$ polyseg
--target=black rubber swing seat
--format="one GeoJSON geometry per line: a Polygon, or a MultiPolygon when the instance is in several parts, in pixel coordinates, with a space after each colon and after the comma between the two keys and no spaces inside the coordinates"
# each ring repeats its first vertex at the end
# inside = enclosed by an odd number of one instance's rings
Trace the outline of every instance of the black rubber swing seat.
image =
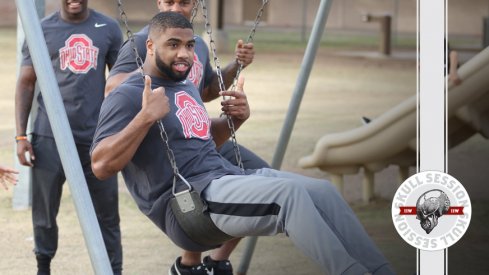
{"type": "Polygon", "coordinates": [[[207,211],[207,207],[204,203],[199,195],[196,191],[189,191],[188,190],[175,194],[175,197],[170,200],[170,205],[178,223],[189,238],[200,245],[209,246],[216,246],[234,238],[235,238],[223,232],[215,225],[207,211]]]}

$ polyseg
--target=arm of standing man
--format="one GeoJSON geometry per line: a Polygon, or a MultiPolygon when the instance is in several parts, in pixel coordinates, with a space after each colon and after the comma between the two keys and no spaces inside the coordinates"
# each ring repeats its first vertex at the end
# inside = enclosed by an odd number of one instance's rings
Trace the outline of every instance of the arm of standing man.
{"type": "Polygon", "coordinates": [[[458,58],[458,54],[456,51],[452,50],[449,53],[450,62],[449,73],[449,79],[454,85],[458,85],[461,84],[462,80],[460,78],[458,74],[458,68],[459,64],[458,58]]]}
{"type": "Polygon", "coordinates": [[[2,165],[0,165],[0,185],[2,185],[5,190],[8,190],[7,182],[8,183],[15,185],[17,182],[17,174],[19,174],[19,171],[16,170],[2,165]]]}
{"type": "MultiPolygon", "coordinates": [[[[111,32],[111,46],[106,58],[106,64],[109,71],[109,72],[112,70],[116,63],[119,53],[120,49],[124,45],[122,44],[123,40],[122,34],[118,25],[116,25],[116,28],[112,31],[111,32]]],[[[106,92],[110,78],[106,80],[106,85],[104,91],[104,92],[105,97],[108,93],[106,92]]],[[[118,83],[118,84],[122,82],[122,81],[118,83]]]]}
{"type": "Polygon", "coordinates": [[[110,76],[107,80],[105,88],[105,97],[107,97],[109,93],[113,90],[119,85],[127,79],[132,73],[127,73],[121,72],[110,76]]]}
{"type": "Polygon", "coordinates": [[[17,156],[21,165],[33,167],[32,162],[35,158],[31,143],[26,138],[27,133],[26,132],[28,120],[32,105],[35,89],[35,85],[37,78],[33,66],[29,65],[26,65],[21,67],[16,86],[15,101],[16,132],[17,152],[17,156]],[[26,159],[26,152],[30,154],[30,159],[26,159]]]}
{"type": "MultiPolygon", "coordinates": [[[[244,69],[253,62],[255,52],[253,43],[245,43],[241,40],[236,43],[235,52],[235,60],[229,64],[222,70],[222,74],[224,85],[227,88],[232,84],[239,67],[241,63],[244,69]]],[[[214,71],[210,84],[204,88],[201,97],[204,102],[208,102],[213,100],[220,96],[219,80],[216,72],[214,71]]]]}
{"type": "MultiPolygon", "coordinates": [[[[126,40],[118,49],[118,53],[115,60],[114,59],[114,64],[107,79],[105,89],[105,97],[114,89],[122,83],[132,74],[138,70],[138,65],[136,62],[136,56],[134,51],[132,42],[130,40],[126,40]]],[[[147,33],[143,32],[143,33],[137,32],[139,33],[134,34],[134,44],[141,59],[144,61],[146,54],[146,45],[147,33]]]]}

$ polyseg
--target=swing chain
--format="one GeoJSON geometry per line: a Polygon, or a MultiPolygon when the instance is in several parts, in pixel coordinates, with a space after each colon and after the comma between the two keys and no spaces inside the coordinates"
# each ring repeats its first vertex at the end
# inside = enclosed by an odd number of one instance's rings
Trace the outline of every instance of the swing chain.
{"type": "Polygon", "coordinates": [[[119,11],[120,19],[124,25],[126,32],[127,39],[128,39],[131,45],[132,50],[135,56],[135,60],[137,64],[138,70],[144,79],[143,63],[144,63],[138,52],[135,42],[133,33],[130,29],[128,23],[128,17],[123,7],[122,0],[117,0],[117,3],[119,11]]]}
{"type": "MultiPolygon", "coordinates": [[[[216,46],[212,34],[212,29],[209,22],[208,16],[208,12],[207,7],[204,0],[196,0],[201,3],[202,7],[202,11],[205,23],[205,30],[209,38],[209,44],[212,53],[218,79],[219,87],[222,92],[226,89],[224,83],[220,62],[217,56],[216,46]]],[[[236,135],[236,130],[233,122],[231,116],[227,115],[227,123],[230,130],[230,136],[235,154],[237,164],[244,172],[244,164],[243,166],[240,150],[237,142],[236,135]]],[[[269,0],[263,0],[260,8],[258,12],[252,28],[246,42],[247,43],[252,41],[262,17],[264,9],[269,0]]],[[[237,80],[243,68],[243,64],[240,63],[232,84],[230,90],[234,91],[236,88],[237,80]]]]}
{"type": "MultiPolygon", "coordinates": [[[[209,44],[213,55],[213,59],[216,69],[216,73],[218,78],[219,88],[223,92],[225,89],[220,62],[217,56],[215,41],[213,40],[212,31],[208,18],[208,12],[207,7],[204,0],[198,0],[201,2],[203,15],[205,22],[205,30],[209,38],[209,44]]],[[[237,142],[236,138],[235,129],[234,123],[229,115],[227,115],[227,123],[230,130],[230,137],[232,141],[234,151],[237,164],[243,172],[244,170],[244,166],[242,162],[241,155],[237,142]]]]}
{"type": "MultiPolygon", "coordinates": [[[[266,5],[268,4],[269,0],[263,0],[260,8],[257,13],[253,26],[246,41],[246,43],[252,42],[258,26],[261,21],[262,16],[266,5]]],[[[238,78],[241,72],[244,68],[244,65],[241,63],[239,63],[239,66],[237,70],[236,75],[231,86],[230,90],[235,90],[236,88],[238,78]]]]}
{"type": "Polygon", "coordinates": [[[204,26],[205,26],[205,30],[207,34],[209,37],[209,43],[211,50],[213,54],[213,60],[216,68],[216,72],[218,77],[218,81],[219,87],[221,91],[224,91],[225,89],[220,62],[217,56],[215,42],[213,39],[212,33],[212,29],[209,22],[208,16],[208,12],[207,7],[205,3],[205,0],[196,0],[200,3],[201,3],[203,15],[205,23],[204,26]]]}
{"type": "Polygon", "coordinates": [[[160,135],[164,143],[167,150],[167,155],[171,165],[173,169],[173,172],[175,176],[179,174],[179,172],[178,168],[176,164],[175,157],[173,152],[174,151],[170,149],[169,143],[169,139],[167,133],[161,120],[159,120],[158,119],[157,124],[160,130],[160,135]]]}
{"type": "Polygon", "coordinates": [[[193,190],[191,186],[187,181],[180,173],[177,165],[175,156],[173,151],[170,147],[169,143],[169,139],[167,133],[161,120],[157,120],[157,124],[160,130],[160,136],[164,143],[167,155],[167,157],[173,170],[173,181],[172,192],[174,196],[176,193],[176,182],[178,177],[182,182],[186,184],[189,189],[188,191],[189,191],[193,190]]]}
{"type": "Polygon", "coordinates": [[[191,17],[190,22],[193,26],[193,22],[198,13],[198,8],[200,4],[200,1],[198,0],[194,0],[194,5],[191,12],[191,17]]]}

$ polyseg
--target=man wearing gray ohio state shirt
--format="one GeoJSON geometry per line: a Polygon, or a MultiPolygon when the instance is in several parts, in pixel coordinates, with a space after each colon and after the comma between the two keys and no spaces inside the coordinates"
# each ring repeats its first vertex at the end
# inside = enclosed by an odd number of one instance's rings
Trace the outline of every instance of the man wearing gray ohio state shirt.
{"type": "MultiPolygon", "coordinates": [[[[122,270],[122,253],[118,206],[118,191],[117,180],[115,176],[102,181],[98,180],[92,173],[89,151],[96,126],[100,107],[104,98],[105,74],[107,65],[110,69],[115,62],[122,40],[122,34],[116,21],[87,7],[89,1],[61,0],[61,9],[43,19],[41,24],[54,71],[71,129],[64,129],[72,132],[102,234],[114,274],[120,274],[122,270]]],[[[34,251],[38,265],[38,274],[50,274],[50,263],[56,252],[58,240],[58,227],[56,221],[62,194],[62,185],[66,179],[57,149],[41,92],[38,97],[39,108],[32,133],[26,133],[27,122],[32,105],[37,74],[43,73],[39,68],[35,69],[26,43],[22,49],[23,56],[22,65],[16,86],[16,130],[17,154],[20,164],[32,167],[32,215],[35,246],[34,251]],[[32,134],[30,141],[26,136],[32,134]]]]}
{"type": "MultiPolygon", "coordinates": [[[[201,37],[194,35],[195,39],[193,65],[188,75],[187,79],[196,86],[203,101],[208,102],[220,97],[220,90],[217,72],[212,69],[210,61],[209,49],[201,37]]],[[[108,77],[105,90],[106,96],[139,68],[136,60],[136,55],[133,49],[135,47],[140,58],[144,61],[147,53],[146,48],[146,41],[148,37],[148,25],[134,35],[134,45],[128,39],[121,48],[116,62],[108,77]]],[[[235,47],[235,59],[222,68],[222,80],[226,88],[232,84],[240,65],[246,68],[251,64],[254,58],[254,43],[245,43],[241,40],[238,40],[235,47]]],[[[235,239],[225,243],[201,259],[216,275],[233,275],[233,269],[229,259],[231,253],[238,244],[239,239],[235,239]]],[[[155,0],[159,12],[173,12],[181,14],[190,20],[197,1],[191,0],[155,0]]],[[[269,167],[268,163],[253,152],[240,144],[236,144],[239,148],[242,164],[247,169],[256,169],[269,167]]],[[[231,140],[227,140],[216,150],[227,160],[236,165],[237,161],[234,144],[231,140]]],[[[182,256],[175,261],[189,266],[196,262],[200,262],[202,254],[189,251],[183,251],[182,256]]],[[[172,274],[186,274],[183,270],[172,272],[172,274]]]]}
{"type": "MultiPolygon", "coordinates": [[[[192,199],[182,198],[184,202],[200,200],[206,207],[199,208],[199,215],[208,218],[209,223],[231,238],[250,236],[267,236],[285,233],[295,246],[319,266],[325,274],[360,275],[368,274],[381,275],[394,275],[391,266],[370,238],[353,212],[333,185],[327,181],[267,168],[243,172],[219,154],[215,147],[227,139],[222,130],[227,126],[225,119],[210,119],[195,87],[188,84],[186,78],[192,66],[195,40],[191,23],[183,16],[173,12],[161,12],[151,20],[148,39],[146,45],[148,53],[143,66],[147,74],[143,83],[141,76],[134,76],[114,90],[103,103],[92,147],[92,166],[95,175],[102,179],[121,171],[128,189],[142,212],[148,216],[175,244],[188,251],[205,251],[215,247],[224,241],[208,242],[207,232],[193,230],[203,225],[184,223],[190,210],[171,207],[171,202],[183,188],[192,189],[193,195],[192,199]],[[158,120],[164,125],[168,139],[159,131],[158,120]],[[191,187],[186,187],[179,178],[185,178],[191,187]]],[[[238,129],[251,115],[244,91],[244,78],[239,79],[236,91],[222,91],[233,99],[222,100],[224,114],[231,116],[238,129]]],[[[198,262],[191,266],[182,267],[181,262],[177,260],[168,274],[208,275],[205,264],[198,262]]]]}

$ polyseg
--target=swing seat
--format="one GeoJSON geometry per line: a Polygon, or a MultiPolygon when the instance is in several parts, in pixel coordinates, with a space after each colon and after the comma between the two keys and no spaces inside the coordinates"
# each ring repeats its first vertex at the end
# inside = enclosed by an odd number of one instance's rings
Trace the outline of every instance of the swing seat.
{"type": "Polygon", "coordinates": [[[198,193],[194,191],[185,190],[176,194],[174,198],[171,199],[170,206],[176,218],[177,222],[190,239],[199,244],[205,246],[216,246],[234,238],[235,238],[223,232],[215,225],[207,211],[207,205],[205,205],[198,193]]]}

